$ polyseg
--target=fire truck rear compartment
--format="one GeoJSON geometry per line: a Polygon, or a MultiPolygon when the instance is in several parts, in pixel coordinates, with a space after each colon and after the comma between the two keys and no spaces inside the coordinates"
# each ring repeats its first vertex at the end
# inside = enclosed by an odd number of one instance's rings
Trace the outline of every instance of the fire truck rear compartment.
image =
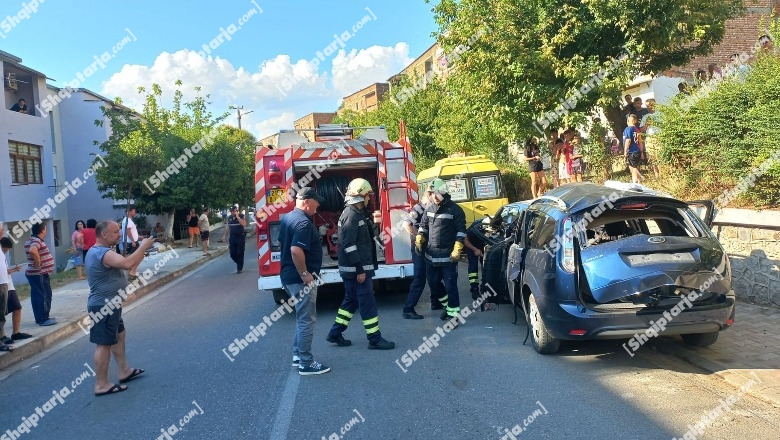
{"type": "MultiPolygon", "coordinates": [[[[336,268],[338,265],[336,249],[337,243],[337,222],[345,206],[344,201],[344,195],[349,182],[356,178],[364,178],[370,183],[375,193],[367,212],[373,212],[379,208],[376,194],[378,190],[378,180],[376,159],[362,163],[354,163],[334,165],[329,164],[327,169],[320,172],[310,171],[311,164],[301,161],[296,164],[295,173],[295,181],[301,183],[310,180],[306,185],[315,189],[318,194],[325,199],[314,216],[315,227],[319,230],[322,240],[323,268],[336,268]]],[[[381,248],[377,247],[377,257],[380,262],[384,262],[384,255],[381,248]]],[[[378,227],[375,227],[375,236],[378,232],[378,227]]]]}

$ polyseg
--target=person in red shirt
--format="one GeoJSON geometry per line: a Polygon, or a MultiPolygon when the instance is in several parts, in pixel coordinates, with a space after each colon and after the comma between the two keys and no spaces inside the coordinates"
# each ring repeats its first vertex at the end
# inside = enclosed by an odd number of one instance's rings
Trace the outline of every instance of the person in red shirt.
{"type": "Polygon", "coordinates": [[[86,256],[87,252],[90,248],[96,244],[96,237],[95,228],[98,222],[94,219],[88,219],[86,223],[86,227],[81,231],[83,236],[83,260],[81,261],[86,261],[86,256]]]}

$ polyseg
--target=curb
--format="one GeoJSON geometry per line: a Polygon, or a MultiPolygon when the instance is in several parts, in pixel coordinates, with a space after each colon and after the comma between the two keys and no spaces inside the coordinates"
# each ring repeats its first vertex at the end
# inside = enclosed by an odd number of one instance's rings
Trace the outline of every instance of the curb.
{"type": "MultiPolygon", "coordinates": [[[[77,319],[47,334],[36,337],[12,351],[0,356],[0,370],[5,370],[17,363],[27,359],[44,351],[81,330],[79,322],[89,315],[85,313],[77,319]]],[[[193,270],[206,262],[229,252],[229,248],[220,248],[212,251],[210,258],[202,256],[188,265],[166,275],[143,286],[127,297],[122,306],[123,308],[135,302],[157,289],[169,283],[184,274],[193,270]]]]}
{"type": "MultiPolygon", "coordinates": [[[[660,353],[673,356],[679,359],[704,370],[709,373],[716,375],[735,388],[738,389],[755,378],[738,370],[734,370],[705,358],[697,353],[684,347],[680,341],[666,341],[657,338],[657,340],[653,341],[652,346],[660,353]]],[[[760,387],[755,387],[745,390],[745,393],[780,408],[780,394],[776,393],[773,395],[761,392],[764,390],[770,390],[771,386],[766,386],[760,387]]]]}

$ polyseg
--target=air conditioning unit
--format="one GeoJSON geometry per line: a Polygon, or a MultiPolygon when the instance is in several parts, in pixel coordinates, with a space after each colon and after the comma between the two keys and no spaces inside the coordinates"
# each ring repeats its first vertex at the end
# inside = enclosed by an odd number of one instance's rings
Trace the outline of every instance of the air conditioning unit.
{"type": "Polygon", "coordinates": [[[4,85],[5,83],[5,89],[8,90],[17,90],[18,88],[17,82],[16,78],[15,73],[8,73],[5,78],[4,85]]]}

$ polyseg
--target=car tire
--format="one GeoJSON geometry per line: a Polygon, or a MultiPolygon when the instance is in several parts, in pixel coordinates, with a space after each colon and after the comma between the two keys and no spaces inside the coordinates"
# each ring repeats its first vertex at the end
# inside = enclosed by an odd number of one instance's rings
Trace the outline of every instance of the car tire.
{"type": "Polygon", "coordinates": [[[531,328],[532,343],[536,351],[541,354],[553,354],[558,352],[560,347],[560,340],[553,337],[547,330],[533,294],[531,294],[528,301],[529,305],[529,324],[531,328]]]}
{"type": "Polygon", "coordinates": [[[695,347],[705,347],[713,344],[717,341],[719,334],[718,330],[717,332],[703,333],[682,334],[681,336],[684,342],[695,347]]]}
{"type": "Polygon", "coordinates": [[[290,298],[289,294],[284,290],[282,289],[275,289],[271,292],[273,293],[273,298],[275,303],[280,305],[284,302],[288,301],[290,298]]]}

